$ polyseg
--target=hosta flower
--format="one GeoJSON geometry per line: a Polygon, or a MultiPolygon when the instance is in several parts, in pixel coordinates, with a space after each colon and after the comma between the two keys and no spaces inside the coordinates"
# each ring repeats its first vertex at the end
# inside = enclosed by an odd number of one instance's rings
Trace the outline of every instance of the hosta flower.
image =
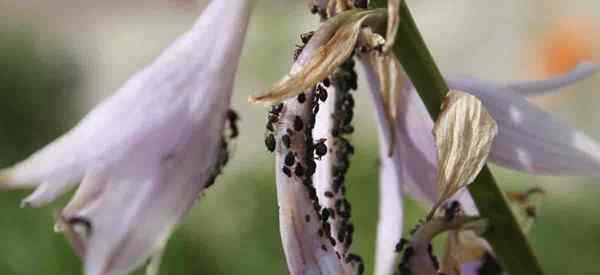
{"type": "MultiPolygon", "coordinates": [[[[560,175],[597,175],[600,167],[600,150],[595,140],[557,120],[528,102],[524,96],[555,90],[589,76],[600,69],[600,65],[587,64],[564,76],[544,81],[525,82],[507,85],[496,84],[470,78],[447,78],[451,89],[470,94],[464,104],[475,109],[462,108],[450,118],[439,120],[433,135],[434,124],[424,104],[393,55],[385,50],[392,46],[380,36],[384,33],[392,34],[393,29],[383,30],[381,21],[388,21],[383,10],[350,11],[340,14],[323,23],[302,48],[290,73],[263,95],[250,98],[255,102],[283,102],[274,106],[269,115],[268,132],[265,140],[269,150],[275,152],[281,231],[289,268],[292,274],[347,274],[349,268],[330,255],[333,248],[339,258],[353,260],[354,256],[348,258],[350,247],[339,243],[349,221],[340,219],[338,206],[349,204],[344,197],[344,178],[349,165],[347,150],[351,147],[343,135],[352,133],[351,120],[354,102],[348,103],[348,87],[357,88],[334,76],[346,72],[355,79],[352,57],[358,56],[365,66],[371,87],[378,120],[380,141],[380,214],[376,258],[376,274],[392,274],[396,269],[395,246],[402,233],[402,199],[406,192],[430,207],[435,205],[428,221],[437,221],[433,214],[445,201],[458,198],[466,216],[478,214],[473,202],[463,187],[472,182],[487,160],[512,169],[534,173],[560,175]],[[442,167],[445,173],[437,174],[442,167]]],[[[428,237],[427,242],[419,242],[421,248],[427,249],[428,237]]]]}
{"type": "Polygon", "coordinates": [[[128,273],[141,265],[152,255],[159,255],[170,233],[201,194],[214,180],[227,157],[227,141],[236,131],[224,135],[224,128],[227,123],[235,123],[235,116],[228,112],[235,75],[249,16],[249,0],[215,0],[209,4],[191,30],[180,37],[151,64],[130,78],[118,91],[95,108],[73,129],[24,161],[0,172],[0,187],[5,188],[36,188],[34,192],[22,202],[24,206],[41,207],[81,182],[77,192],[65,208],[60,212],[56,227],[65,233],[84,262],[86,275],[115,275],[128,273]]]}
{"type": "MultiPolygon", "coordinates": [[[[583,79],[600,70],[600,64],[583,64],[573,71],[555,78],[541,81],[529,81],[506,84],[498,84],[471,78],[446,78],[451,89],[467,92],[479,98],[498,125],[498,133],[491,147],[489,158],[491,162],[515,170],[537,174],[599,176],[600,166],[600,144],[596,140],[553,117],[527,101],[526,96],[549,93],[583,79]]],[[[435,126],[413,85],[408,84],[395,91],[396,96],[395,141],[391,141],[385,133],[389,128],[384,116],[378,115],[383,147],[393,142],[396,151],[391,158],[381,152],[382,166],[380,177],[382,204],[389,206],[380,208],[380,228],[390,228],[395,232],[401,233],[402,226],[396,214],[401,210],[401,197],[404,191],[431,207],[438,199],[438,187],[436,183],[438,167],[434,136],[430,134],[435,126]]],[[[378,244],[386,247],[377,249],[386,255],[378,257],[377,268],[383,274],[391,274],[395,268],[393,260],[393,247],[400,234],[393,237],[389,234],[379,236],[378,244]]],[[[383,113],[385,107],[382,101],[375,71],[367,68],[378,113],[383,113]]],[[[461,198],[466,212],[472,214],[477,212],[466,192],[461,198]]]]}

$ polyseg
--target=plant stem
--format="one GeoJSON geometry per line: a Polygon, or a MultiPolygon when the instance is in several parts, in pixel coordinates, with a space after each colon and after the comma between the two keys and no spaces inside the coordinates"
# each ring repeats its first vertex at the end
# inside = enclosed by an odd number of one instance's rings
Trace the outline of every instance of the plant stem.
{"type": "MultiPolygon", "coordinates": [[[[489,227],[484,236],[491,245],[497,258],[506,271],[512,275],[542,275],[543,271],[536,257],[507,202],[503,194],[489,169],[486,165],[476,179],[468,188],[477,206],[482,217],[487,218],[489,222],[489,227]]],[[[402,64],[432,117],[435,118],[439,115],[442,101],[449,90],[427,47],[404,0],[399,10],[400,24],[393,51],[400,60],[402,64]]],[[[387,8],[387,0],[371,0],[371,7],[378,8],[387,8]]]]}

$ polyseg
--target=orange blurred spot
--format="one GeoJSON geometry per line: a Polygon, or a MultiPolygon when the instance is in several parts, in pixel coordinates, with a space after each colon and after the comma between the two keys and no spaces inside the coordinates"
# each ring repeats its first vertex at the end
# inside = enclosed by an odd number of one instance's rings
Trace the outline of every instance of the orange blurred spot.
{"type": "Polygon", "coordinates": [[[593,59],[593,45],[589,35],[592,29],[589,25],[578,22],[566,22],[562,21],[548,29],[547,33],[542,36],[538,41],[534,49],[536,53],[536,60],[535,69],[536,74],[545,77],[556,75],[569,71],[582,61],[593,59]]]}

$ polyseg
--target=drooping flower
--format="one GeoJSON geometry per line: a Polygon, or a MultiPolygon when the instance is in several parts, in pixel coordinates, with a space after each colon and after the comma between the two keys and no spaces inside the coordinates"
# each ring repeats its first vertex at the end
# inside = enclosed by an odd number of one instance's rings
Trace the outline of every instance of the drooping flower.
{"type": "Polygon", "coordinates": [[[83,261],[86,275],[110,275],[127,274],[144,263],[149,257],[160,254],[170,233],[201,194],[213,181],[228,158],[227,143],[229,136],[224,133],[225,125],[235,123],[235,115],[229,112],[231,94],[249,17],[249,0],[222,1],[215,0],[208,5],[191,30],[181,36],[151,64],[130,78],[118,91],[95,108],[74,128],[25,160],[0,172],[0,188],[36,188],[34,192],[23,201],[23,206],[42,207],[82,181],[75,195],[59,215],[56,228],[64,232],[83,261]]]}
{"type": "MultiPolygon", "coordinates": [[[[507,84],[497,84],[471,78],[447,78],[449,88],[467,92],[479,98],[498,125],[498,133],[491,147],[489,158],[491,162],[515,170],[537,174],[597,176],[600,168],[600,143],[583,133],[571,127],[531,104],[527,100],[525,96],[549,93],[583,79],[600,70],[600,64],[583,64],[573,71],[558,77],[542,81],[530,81],[507,84]]],[[[399,185],[401,189],[429,207],[437,201],[439,190],[436,185],[438,167],[434,137],[431,133],[434,125],[428,112],[413,86],[409,83],[395,91],[396,99],[395,153],[391,158],[380,153],[380,157],[389,166],[397,169],[381,170],[380,181],[381,186],[399,185]]],[[[388,270],[385,274],[391,274],[394,267],[392,251],[389,247],[396,241],[388,235],[378,237],[386,239],[377,242],[388,245],[388,249],[382,249],[391,255],[380,257],[391,260],[379,263],[378,270],[388,270]]],[[[391,227],[401,228],[402,224],[390,225],[398,220],[395,213],[400,207],[388,208],[381,207],[379,223],[391,227]]],[[[383,113],[385,108],[380,98],[379,86],[372,70],[367,69],[374,99],[378,113],[383,113]]],[[[468,194],[460,197],[467,213],[472,214],[477,212],[468,194]]],[[[386,120],[380,115],[378,119],[380,129],[388,129],[386,120]]],[[[393,143],[389,139],[390,135],[383,135],[382,146],[393,143]]],[[[396,235],[395,240],[402,236],[396,235]]]]}

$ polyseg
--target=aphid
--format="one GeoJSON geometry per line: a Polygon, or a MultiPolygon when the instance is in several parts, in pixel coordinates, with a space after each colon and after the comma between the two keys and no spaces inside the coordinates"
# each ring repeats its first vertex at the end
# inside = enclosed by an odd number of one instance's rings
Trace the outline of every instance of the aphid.
{"type": "Polygon", "coordinates": [[[454,219],[461,209],[459,208],[461,207],[459,202],[457,201],[451,201],[446,207],[444,214],[444,218],[446,222],[449,222],[454,219]]]}
{"type": "Polygon", "coordinates": [[[226,114],[229,125],[231,132],[229,138],[235,138],[239,136],[239,129],[237,125],[238,119],[239,121],[239,117],[238,115],[234,110],[230,109],[226,114]]]}
{"type": "Polygon", "coordinates": [[[321,248],[323,251],[327,251],[327,249],[325,245],[323,244],[321,247],[321,248]]]}
{"type": "Polygon", "coordinates": [[[310,12],[313,14],[315,14],[319,12],[319,9],[317,5],[312,5],[314,6],[311,6],[310,12]]]}
{"type": "Polygon", "coordinates": [[[336,244],[336,242],[334,238],[330,237],[329,240],[332,246],[335,246],[336,244]]]}
{"type": "Polygon", "coordinates": [[[397,253],[403,250],[406,245],[408,244],[408,240],[403,238],[401,238],[399,242],[396,244],[395,248],[395,252],[397,253]]]}
{"type": "Polygon", "coordinates": [[[331,83],[330,84],[330,80],[329,78],[325,78],[322,82],[325,87],[329,87],[331,83]]]}
{"type": "Polygon", "coordinates": [[[330,191],[326,191],[325,190],[324,195],[329,198],[333,198],[334,197],[334,193],[330,191]]]}
{"type": "Polygon", "coordinates": [[[304,167],[300,164],[298,163],[295,168],[295,171],[294,172],[297,177],[303,177],[305,175],[305,171],[304,167]]]}
{"type": "Polygon", "coordinates": [[[284,166],[282,169],[282,171],[286,176],[290,177],[292,176],[291,171],[287,166],[284,166]]]}
{"type": "Polygon", "coordinates": [[[304,125],[304,124],[300,116],[295,116],[294,120],[293,125],[295,131],[301,131],[303,129],[304,125]]]}
{"type": "Polygon", "coordinates": [[[293,152],[288,152],[285,157],[284,162],[285,165],[288,166],[292,166],[295,162],[295,156],[293,152]]]}
{"type": "Polygon", "coordinates": [[[319,112],[320,108],[318,104],[317,104],[313,106],[313,114],[315,115],[319,112]]]}
{"type": "Polygon", "coordinates": [[[286,134],[282,136],[282,142],[285,147],[289,148],[291,143],[290,135],[286,134]]]}
{"type": "Polygon", "coordinates": [[[297,97],[298,102],[301,104],[303,104],[306,100],[306,94],[304,93],[300,93],[297,97]]]}
{"type": "Polygon", "coordinates": [[[315,155],[316,153],[318,159],[320,159],[325,155],[327,154],[328,149],[326,143],[325,145],[326,139],[324,138],[317,140],[317,141],[314,146],[315,151],[315,155]]]}
{"type": "Polygon", "coordinates": [[[309,42],[309,41],[312,37],[314,35],[314,31],[309,31],[311,32],[302,33],[300,36],[301,41],[305,44],[309,42]]]}
{"type": "Polygon", "coordinates": [[[274,131],[274,128],[272,123],[271,122],[267,122],[266,127],[266,129],[272,132],[274,131]]]}
{"type": "Polygon", "coordinates": [[[309,176],[311,176],[315,173],[316,169],[316,162],[312,159],[308,159],[306,163],[307,167],[306,171],[309,176]]]}
{"type": "Polygon", "coordinates": [[[329,208],[324,208],[322,211],[321,216],[322,214],[322,218],[325,222],[330,216],[330,212],[329,208]]]}
{"type": "Polygon", "coordinates": [[[273,134],[270,134],[266,136],[265,141],[264,141],[268,151],[272,152],[274,151],[276,146],[276,142],[275,138],[273,134]]]}
{"type": "Polygon", "coordinates": [[[279,114],[283,109],[284,106],[283,103],[278,103],[280,104],[273,105],[271,110],[270,112],[274,114],[279,115],[279,114]]]}
{"type": "Polygon", "coordinates": [[[328,97],[328,93],[327,90],[323,89],[321,90],[317,93],[317,95],[318,99],[322,101],[323,102],[325,102],[326,101],[328,97]]]}
{"type": "Polygon", "coordinates": [[[309,223],[311,219],[310,215],[305,215],[305,220],[308,224],[309,223]]]}

